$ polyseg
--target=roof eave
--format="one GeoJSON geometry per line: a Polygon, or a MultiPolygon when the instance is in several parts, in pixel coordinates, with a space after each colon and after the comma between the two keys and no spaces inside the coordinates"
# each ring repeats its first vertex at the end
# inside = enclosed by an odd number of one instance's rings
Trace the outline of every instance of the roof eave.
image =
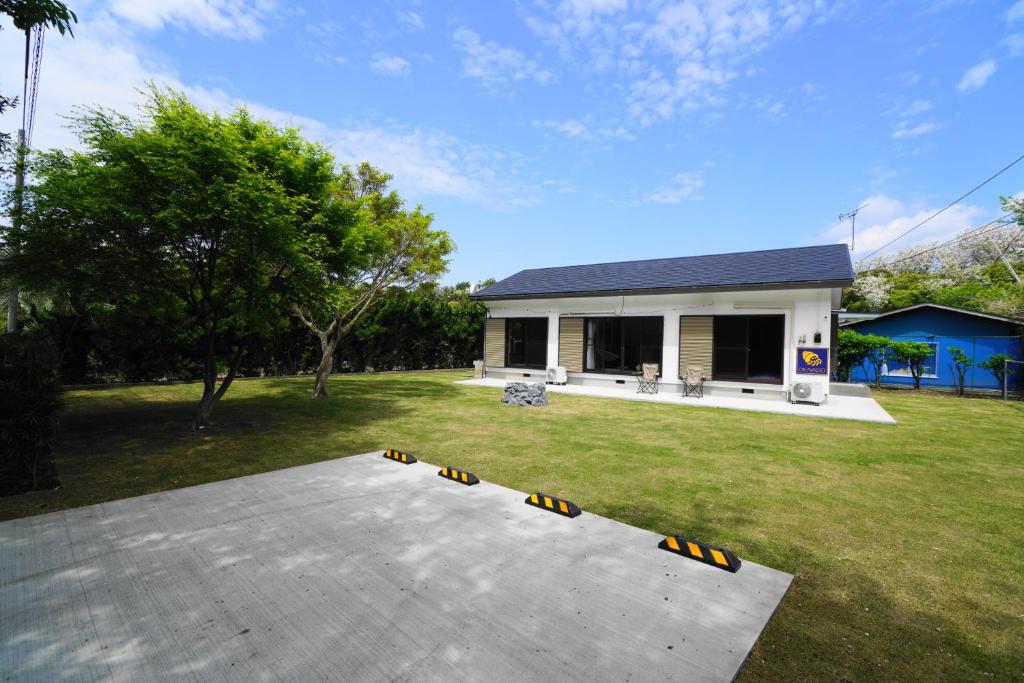
{"type": "Polygon", "coordinates": [[[481,301],[499,300],[578,298],[588,298],[614,296],[626,296],[680,294],[716,292],[831,288],[843,288],[852,286],[853,278],[834,280],[820,280],[780,283],[767,283],[732,285],[681,287],[626,289],[589,291],[576,291],[517,294],[472,294],[470,298],[481,301]]]}
{"type": "Polygon", "coordinates": [[[841,326],[852,326],[875,321],[881,318],[893,317],[923,308],[932,308],[972,317],[982,318],[1019,326],[1024,325],[1024,320],[1001,316],[928,302],[925,302],[878,314],[875,318],[845,321],[841,326]]]}

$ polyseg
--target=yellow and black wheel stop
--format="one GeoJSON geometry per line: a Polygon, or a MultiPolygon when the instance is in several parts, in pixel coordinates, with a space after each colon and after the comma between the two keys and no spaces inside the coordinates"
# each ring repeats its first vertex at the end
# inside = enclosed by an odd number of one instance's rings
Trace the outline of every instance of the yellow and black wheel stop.
{"type": "Polygon", "coordinates": [[[478,484],[480,480],[473,474],[465,471],[455,469],[455,468],[446,467],[439,470],[438,475],[445,478],[461,483],[468,486],[478,484]]]}
{"type": "Polygon", "coordinates": [[[409,464],[416,463],[417,459],[414,455],[393,449],[387,449],[384,453],[384,457],[404,464],[409,464]]]}
{"type": "Polygon", "coordinates": [[[660,548],[733,573],[737,572],[743,562],[728,550],[710,546],[701,542],[679,536],[668,536],[657,545],[660,548]]]}
{"type": "Polygon", "coordinates": [[[569,501],[546,495],[540,492],[531,494],[525,501],[529,505],[554,512],[572,518],[581,514],[580,508],[573,503],[569,501]]]}

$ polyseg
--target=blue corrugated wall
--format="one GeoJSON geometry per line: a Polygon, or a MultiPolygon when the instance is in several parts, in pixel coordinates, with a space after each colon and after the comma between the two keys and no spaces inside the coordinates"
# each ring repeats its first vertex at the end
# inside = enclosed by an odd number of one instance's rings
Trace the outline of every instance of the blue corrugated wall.
{"type": "MultiPolygon", "coordinates": [[[[982,389],[1001,389],[994,375],[977,365],[996,353],[1005,353],[1017,360],[1024,360],[1024,350],[1018,327],[1012,324],[938,309],[923,308],[886,318],[862,322],[845,328],[864,334],[878,334],[898,340],[930,342],[938,344],[937,378],[922,377],[921,386],[952,387],[956,385],[955,374],[950,365],[949,347],[959,347],[974,363],[965,377],[965,387],[982,389]]],[[[851,374],[851,381],[875,381],[873,368],[856,367],[851,374]]],[[[1016,373],[1011,375],[1010,388],[1017,389],[1024,387],[1024,367],[1018,365],[1016,373]]],[[[882,383],[913,384],[912,377],[883,375],[882,383]]]]}

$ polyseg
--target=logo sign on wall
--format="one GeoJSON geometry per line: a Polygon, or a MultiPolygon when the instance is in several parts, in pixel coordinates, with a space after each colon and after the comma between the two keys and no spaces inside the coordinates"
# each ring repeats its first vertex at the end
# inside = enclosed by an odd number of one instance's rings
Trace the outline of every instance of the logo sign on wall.
{"type": "Polygon", "coordinates": [[[796,373],[806,375],[828,375],[828,357],[829,349],[825,348],[816,348],[798,347],[797,352],[797,358],[796,373]]]}

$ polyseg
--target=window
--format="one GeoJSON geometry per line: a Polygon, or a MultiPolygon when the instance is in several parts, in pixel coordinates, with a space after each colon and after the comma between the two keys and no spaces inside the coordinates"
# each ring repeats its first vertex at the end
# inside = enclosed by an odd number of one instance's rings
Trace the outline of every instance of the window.
{"type": "Polygon", "coordinates": [[[661,369],[662,357],[663,317],[649,317],[586,318],[585,326],[585,371],[616,373],[630,373],[640,371],[643,363],[657,363],[661,369]]]}
{"type": "Polygon", "coordinates": [[[718,380],[774,383],[781,384],[783,379],[785,317],[781,315],[753,315],[749,316],[715,316],[713,338],[713,379],[718,380]]]}
{"type": "Polygon", "coordinates": [[[506,323],[506,367],[517,367],[545,369],[547,354],[548,318],[507,318],[506,323]]]}
{"type": "MultiPolygon", "coordinates": [[[[922,378],[938,378],[938,343],[934,342],[922,342],[927,343],[931,350],[930,356],[921,363],[922,378]]],[[[908,364],[895,361],[883,367],[883,375],[899,377],[913,377],[908,364]]]]}

